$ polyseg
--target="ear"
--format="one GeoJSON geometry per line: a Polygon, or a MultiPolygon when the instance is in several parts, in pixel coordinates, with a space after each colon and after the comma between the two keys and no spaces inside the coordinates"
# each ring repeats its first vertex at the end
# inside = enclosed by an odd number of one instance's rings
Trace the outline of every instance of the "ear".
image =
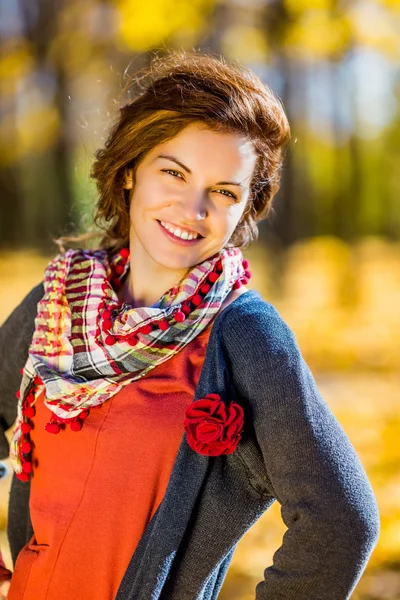
{"type": "Polygon", "coordinates": [[[130,169],[126,169],[125,174],[124,185],[124,189],[132,189],[133,183],[133,177],[132,172],[133,174],[132,168],[128,168],[130,169]]]}

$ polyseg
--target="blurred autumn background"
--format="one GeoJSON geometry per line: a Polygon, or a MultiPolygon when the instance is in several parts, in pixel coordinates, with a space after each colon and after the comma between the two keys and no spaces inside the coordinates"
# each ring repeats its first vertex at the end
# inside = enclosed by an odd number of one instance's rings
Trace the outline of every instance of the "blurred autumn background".
{"type": "MultiPolygon", "coordinates": [[[[344,427],[365,466],[377,496],[381,513],[381,538],[367,568],[351,598],[355,600],[400,600],[400,414],[398,409],[400,353],[400,2],[396,0],[103,0],[0,0],[0,323],[41,278],[45,264],[56,251],[52,238],[89,227],[96,195],[88,176],[94,150],[103,144],[116,107],[114,100],[129,75],[148,63],[154,50],[173,48],[204,49],[247,64],[265,80],[284,103],[292,126],[293,140],[286,157],[281,190],[275,200],[273,218],[260,226],[260,240],[246,253],[255,272],[251,284],[278,308],[297,336],[301,349],[315,376],[322,395],[344,427]]],[[[221,600],[253,600],[255,587],[280,544],[285,530],[277,502],[240,541],[220,596],[221,600]]]]}

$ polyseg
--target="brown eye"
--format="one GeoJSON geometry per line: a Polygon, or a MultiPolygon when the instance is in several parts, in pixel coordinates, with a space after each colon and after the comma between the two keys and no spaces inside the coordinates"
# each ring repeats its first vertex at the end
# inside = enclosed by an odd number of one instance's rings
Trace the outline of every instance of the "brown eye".
{"type": "Polygon", "coordinates": [[[183,177],[181,173],[175,170],[169,169],[162,169],[162,173],[163,172],[170,174],[174,177],[177,177],[183,179],[183,177]]]}
{"type": "Polygon", "coordinates": [[[235,195],[231,192],[228,190],[223,189],[219,190],[215,190],[218,192],[222,194],[223,195],[225,195],[234,199],[237,200],[237,196],[235,195]]]}

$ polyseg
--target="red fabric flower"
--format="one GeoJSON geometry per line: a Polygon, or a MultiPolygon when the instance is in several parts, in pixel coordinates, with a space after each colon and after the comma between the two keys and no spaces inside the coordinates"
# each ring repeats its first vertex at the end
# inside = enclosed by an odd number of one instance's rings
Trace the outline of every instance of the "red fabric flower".
{"type": "Polygon", "coordinates": [[[233,452],[240,440],[244,421],[244,412],[241,406],[233,401],[228,405],[223,402],[218,394],[208,394],[203,398],[196,401],[187,407],[186,412],[186,417],[184,421],[184,428],[187,434],[187,441],[190,447],[195,451],[203,455],[210,456],[217,456],[223,454],[229,454],[233,452]]]}

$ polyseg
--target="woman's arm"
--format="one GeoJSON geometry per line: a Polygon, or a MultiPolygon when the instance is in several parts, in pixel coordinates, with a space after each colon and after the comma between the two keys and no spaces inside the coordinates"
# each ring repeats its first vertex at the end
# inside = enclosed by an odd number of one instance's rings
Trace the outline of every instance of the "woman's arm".
{"type": "Polygon", "coordinates": [[[13,425],[17,412],[17,404],[16,393],[20,386],[21,378],[20,369],[24,366],[28,356],[28,351],[34,329],[34,322],[36,314],[36,307],[44,292],[43,285],[39,284],[32,290],[14,310],[0,328],[0,458],[8,457],[9,446],[4,432],[13,425]]]}
{"type": "MultiPolygon", "coordinates": [[[[24,366],[28,356],[28,351],[34,329],[34,325],[37,309],[37,304],[44,294],[43,284],[39,284],[25,297],[0,328],[0,459],[8,456],[9,446],[5,433],[14,423],[17,411],[17,403],[16,392],[20,386],[21,378],[20,369],[24,366]]],[[[19,551],[32,535],[32,529],[29,512],[29,500],[30,484],[19,481],[14,475],[12,479],[10,498],[8,509],[8,527],[7,532],[14,564],[19,551]]]]}
{"type": "Polygon", "coordinates": [[[242,306],[240,314],[227,310],[223,331],[234,385],[248,407],[257,442],[271,487],[270,493],[280,502],[282,518],[288,529],[284,534],[282,546],[275,552],[272,565],[264,570],[264,580],[256,586],[256,600],[343,600],[348,599],[366,566],[379,537],[380,523],[376,499],[364,469],[352,445],[341,426],[320,395],[312,375],[301,354],[293,334],[273,306],[261,300],[242,306]]]}

